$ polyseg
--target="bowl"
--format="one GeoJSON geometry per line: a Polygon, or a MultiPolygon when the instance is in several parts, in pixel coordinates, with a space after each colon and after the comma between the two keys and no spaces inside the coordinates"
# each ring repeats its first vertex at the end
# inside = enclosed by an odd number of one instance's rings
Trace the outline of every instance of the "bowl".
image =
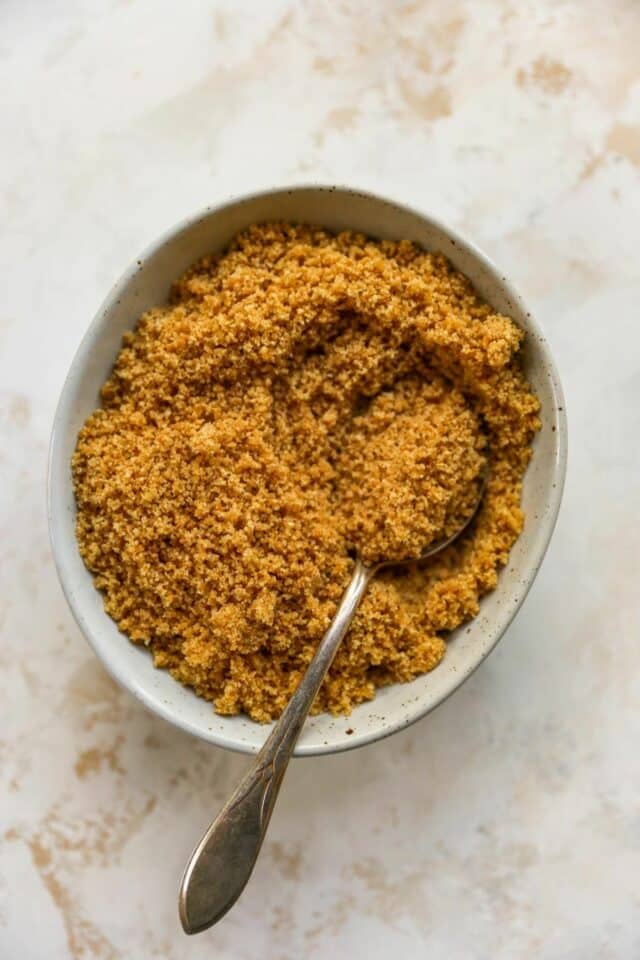
{"type": "Polygon", "coordinates": [[[166,300],[170,283],[200,256],[224,248],[235,233],[253,223],[273,219],[304,221],[334,230],[353,229],[378,238],[411,240],[428,250],[440,251],[471,280],[482,297],[497,310],[511,316],[527,333],[522,355],[525,372],[541,402],[542,429],[535,439],[523,489],[524,530],[512,550],[508,566],[501,571],[497,588],[482,600],[478,617],[450,635],[446,657],[435,670],[406,684],[380,688],[372,701],[357,706],[349,717],[315,716],[308,719],[296,748],[296,756],[325,754],[354,748],[388,736],[426,715],[461,685],[493,649],[522,604],[540,566],[555,524],[565,476],[567,434],[562,391],[551,353],[539,327],[505,277],[476,247],[430,216],[378,196],[341,187],[305,186],[247,195],[207,209],[167,231],[130,266],[106,298],[80,344],[63,387],[53,425],[48,474],[49,525],[54,558],[63,589],[79,627],[110,674],[153,712],[197,737],[226,748],[249,753],[259,750],[271,727],[254,723],[244,716],[218,717],[211,705],[178,683],[166,672],[154,668],[149,652],[128,641],[103,609],[102,598],[80,556],[74,534],[75,506],[70,465],[79,428],[99,403],[99,389],[109,374],[125,332],[132,329],[143,312],[166,300]]]}

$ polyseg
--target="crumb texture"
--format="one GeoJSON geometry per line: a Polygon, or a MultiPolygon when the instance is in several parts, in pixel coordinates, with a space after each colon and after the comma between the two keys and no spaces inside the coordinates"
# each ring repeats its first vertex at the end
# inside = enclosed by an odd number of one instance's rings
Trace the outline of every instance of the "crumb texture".
{"type": "Polygon", "coordinates": [[[524,522],[519,498],[539,406],[517,363],[522,333],[510,319],[494,312],[442,255],[426,253],[408,242],[374,242],[352,232],[335,236],[317,228],[277,223],[254,226],[237,236],[225,254],[203,258],[173,285],[169,303],[146,313],[124,341],[111,376],[101,391],[102,403],[81,430],[73,460],[79,547],[110,614],[127,637],[150,648],[156,664],[212,702],[220,714],[244,713],[261,722],[280,714],[328,625],[350,576],[355,550],[367,559],[418,557],[424,547],[452,531],[471,508],[486,459],[491,469],[482,508],[464,536],[432,561],[382,573],[372,584],[313,707],[344,714],[384,684],[408,681],[438,665],[445,652],[444,635],[477,613],[480,596],[492,589],[524,522]]]}

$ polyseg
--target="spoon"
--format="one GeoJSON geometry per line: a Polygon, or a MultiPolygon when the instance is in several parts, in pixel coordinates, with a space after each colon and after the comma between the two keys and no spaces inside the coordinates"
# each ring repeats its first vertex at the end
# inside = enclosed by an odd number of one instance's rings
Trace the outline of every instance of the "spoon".
{"type": "MultiPolygon", "coordinates": [[[[400,561],[385,560],[368,566],[357,557],[352,577],[330,625],[297,688],[250,768],[192,853],[182,879],[179,896],[179,910],[182,926],[187,934],[194,934],[205,930],[221,919],[238,899],[249,879],[258,856],[288,763],[309,711],[340,644],[372,579],[381,569],[416,563],[415,559],[400,561]]],[[[432,545],[422,553],[420,560],[431,558],[451,544],[463,533],[477,513],[486,488],[487,476],[485,472],[473,512],[453,535],[432,545]]]]}

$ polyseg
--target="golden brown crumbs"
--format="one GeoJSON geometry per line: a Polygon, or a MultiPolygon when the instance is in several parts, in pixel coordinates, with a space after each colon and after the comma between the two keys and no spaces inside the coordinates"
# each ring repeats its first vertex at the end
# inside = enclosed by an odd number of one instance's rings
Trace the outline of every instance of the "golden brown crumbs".
{"type": "Polygon", "coordinates": [[[486,445],[478,417],[467,404],[464,395],[441,378],[413,378],[399,380],[393,387],[373,398],[365,411],[352,418],[336,461],[336,511],[347,539],[365,562],[376,563],[385,560],[417,559],[428,546],[460,529],[474,507],[486,461],[481,452],[486,445]]]}
{"type": "Polygon", "coordinates": [[[79,547],[110,614],[132,641],[149,646],[155,662],[227,715],[243,711],[258,722],[270,720],[282,711],[330,621],[351,573],[354,549],[368,559],[412,556],[453,528],[469,505],[487,454],[491,471],[481,510],[467,534],[432,561],[382,573],[371,586],[316,701],[315,710],[346,714],[383,684],[407,681],[436,666],[446,651],[443,635],[477,613],[480,596],[492,588],[523,523],[519,494],[540,407],[517,364],[522,332],[510,319],[494,312],[442,255],[426,253],[408,242],[375,242],[355,233],[332,234],[316,228],[273,222],[252,227],[237,236],[226,254],[205,257],[174,284],[169,304],[145,313],[134,332],[126,335],[112,375],[102,389],[102,408],[91,415],[80,433],[73,461],[79,547]]]}

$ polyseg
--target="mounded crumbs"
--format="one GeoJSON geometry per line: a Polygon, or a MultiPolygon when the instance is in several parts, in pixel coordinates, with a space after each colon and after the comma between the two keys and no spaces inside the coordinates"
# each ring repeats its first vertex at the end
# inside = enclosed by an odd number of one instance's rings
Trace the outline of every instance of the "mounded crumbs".
{"type": "Polygon", "coordinates": [[[147,312],[124,341],[111,376],[101,391],[102,404],[81,429],[73,461],[79,549],[103,596],[106,611],[130,639],[151,649],[155,663],[211,701],[220,714],[244,713],[265,722],[281,713],[329,624],[350,577],[356,552],[366,560],[417,558],[426,546],[453,532],[470,513],[488,460],[489,478],[481,509],[464,535],[433,560],[381,572],[372,583],[316,701],[315,710],[345,713],[385,684],[407,681],[435,667],[445,654],[445,634],[478,613],[479,597],[492,589],[524,522],[519,497],[540,407],[517,362],[523,331],[479,299],[469,281],[441,255],[426,253],[408,242],[375,242],[355,233],[332,234],[312,227],[270,222],[244,230],[224,254],[205,257],[173,285],[169,304],[147,312]]]}

